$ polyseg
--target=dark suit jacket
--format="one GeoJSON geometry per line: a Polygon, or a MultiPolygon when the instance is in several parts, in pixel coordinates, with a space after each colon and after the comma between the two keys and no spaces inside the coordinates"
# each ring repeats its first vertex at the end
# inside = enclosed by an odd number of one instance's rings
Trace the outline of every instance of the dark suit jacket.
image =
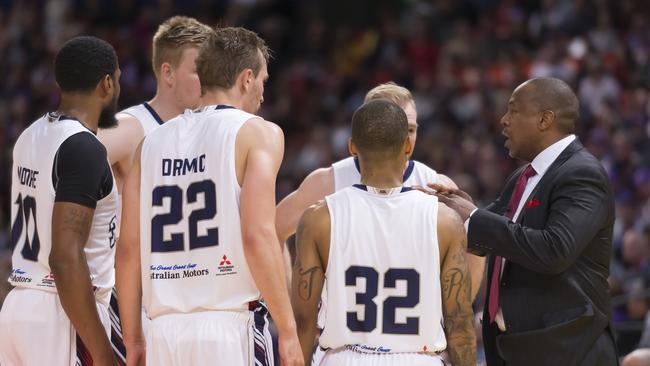
{"type": "Polygon", "coordinates": [[[519,169],[509,177],[500,197],[487,208],[477,210],[470,219],[468,233],[468,245],[470,252],[489,254],[487,280],[491,279],[495,254],[507,259],[500,282],[500,302],[507,330],[504,334],[496,330],[496,324],[489,324],[486,302],[483,318],[483,329],[488,365],[501,365],[504,359],[507,365],[545,366],[598,365],[617,365],[617,357],[610,325],[611,314],[607,279],[609,272],[614,214],[614,201],[607,174],[597,159],[584,149],[577,139],[566,148],[549,168],[528,198],[516,223],[510,222],[504,215],[516,181],[523,168],[519,169]]]}

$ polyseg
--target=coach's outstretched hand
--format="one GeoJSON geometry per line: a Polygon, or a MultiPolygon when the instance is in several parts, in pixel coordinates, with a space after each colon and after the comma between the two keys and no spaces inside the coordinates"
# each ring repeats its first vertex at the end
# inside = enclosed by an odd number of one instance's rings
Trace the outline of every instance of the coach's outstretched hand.
{"type": "Polygon", "coordinates": [[[454,210],[460,215],[463,222],[468,219],[470,215],[476,208],[470,195],[459,189],[448,188],[439,184],[434,184],[432,183],[427,186],[434,190],[433,194],[443,203],[454,210]]]}
{"type": "Polygon", "coordinates": [[[293,332],[286,336],[280,335],[278,345],[281,363],[281,366],[304,366],[304,359],[300,343],[298,338],[295,332],[293,332]]]}

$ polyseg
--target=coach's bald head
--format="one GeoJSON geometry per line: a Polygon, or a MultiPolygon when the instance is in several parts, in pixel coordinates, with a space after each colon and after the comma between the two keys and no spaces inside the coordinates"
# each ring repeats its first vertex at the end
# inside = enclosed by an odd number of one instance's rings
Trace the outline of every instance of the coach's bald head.
{"type": "Polygon", "coordinates": [[[508,110],[502,118],[503,133],[506,137],[506,146],[509,150],[511,156],[522,160],[529,161],[546,148],[564,137],[574,132],[576,122],[579,116],[579,104],[576,95],[566,83],[558,78],[542,77],[528,80],[517,87],[514,91],[508,103],[508,110]]]}

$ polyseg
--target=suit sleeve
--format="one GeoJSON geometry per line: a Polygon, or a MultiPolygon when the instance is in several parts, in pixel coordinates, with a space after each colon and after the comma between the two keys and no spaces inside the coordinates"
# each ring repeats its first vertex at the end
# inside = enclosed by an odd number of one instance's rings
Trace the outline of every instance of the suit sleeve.
{"type": "Polygon", "coordinates": [[[533,229],[511,221],[506,217],[481,209],[475,212],[469,223],[468,240],[470,248],[501,256],[536,272],[547,274],[561,273],[574,263],[584,249],[597,234],[607,220],[611,206],[611,194],[608,188],[607,179],[602,170],[590,165],[576,168],[564,175],[549,195],[550,211],[543,229],[533,229]]]}

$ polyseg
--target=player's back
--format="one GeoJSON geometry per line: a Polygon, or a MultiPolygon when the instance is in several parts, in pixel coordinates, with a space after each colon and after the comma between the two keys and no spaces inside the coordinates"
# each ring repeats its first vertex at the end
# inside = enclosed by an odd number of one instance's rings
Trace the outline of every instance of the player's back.
{"type": "MultiPolygon", "coordinates": [[[[68,138],[79,133],[87,133],[93,139],[92,132],[76,119],[51,113],[37,120],[22,133],[15,144],[13,154],[12,187],[12,261],[13,269],[9,280],[14,286],[39,289],[56,293],[56,288],[49,264],[49,257],[52,246],[52,216],[55,200],[57,179],[55,162],[59,149],[68,138]]],[[[102,291],[96,291],[97,298],[105,304],[108,300],[107,296],[114,283],[114,271],[115,229],[117,224],[116,211],[118,203],[116,185],[109,174],[103,198],[98,201],[94,211],[93,221],[84,250],[93,286],[102,291]]],[[[109,172],[108,160],[96,164],[104,163],[109,172]]],[[[102,149],[101,144],[97,140],[97,146],[102,149]]]]}
{"type": "Polygon", "coordinates": [[[242,242],[239,209],[240,186],[237,180],[235,164],[235,144],[238,131],[247,120],[258,117],[231,107],[211,106],[196,112],[189,111],[169,121],[149,134],[143,142],[141,157],[141,252],[144,305],[150,318],[169,313],[184,313],[209,310],[248,310],[248,302],[258,299],[259,294],[246,263],[242,242]]]}
{"type": "Polygon", "coordinates": [[[321,347],[334,349],[348,347],[360,352],[377,353],[420,352],[435,352],[445,350],[446,343],[442,325],[442,314],[440,284],[440,262],[437,235],[437,198],[409,188],[386,195],[367,191],[365,186],[355,185],[326,197],[331,223],[331,233],[329,255],[326,273],[327,304],[324,330],[320,339],[321,347]]]}

